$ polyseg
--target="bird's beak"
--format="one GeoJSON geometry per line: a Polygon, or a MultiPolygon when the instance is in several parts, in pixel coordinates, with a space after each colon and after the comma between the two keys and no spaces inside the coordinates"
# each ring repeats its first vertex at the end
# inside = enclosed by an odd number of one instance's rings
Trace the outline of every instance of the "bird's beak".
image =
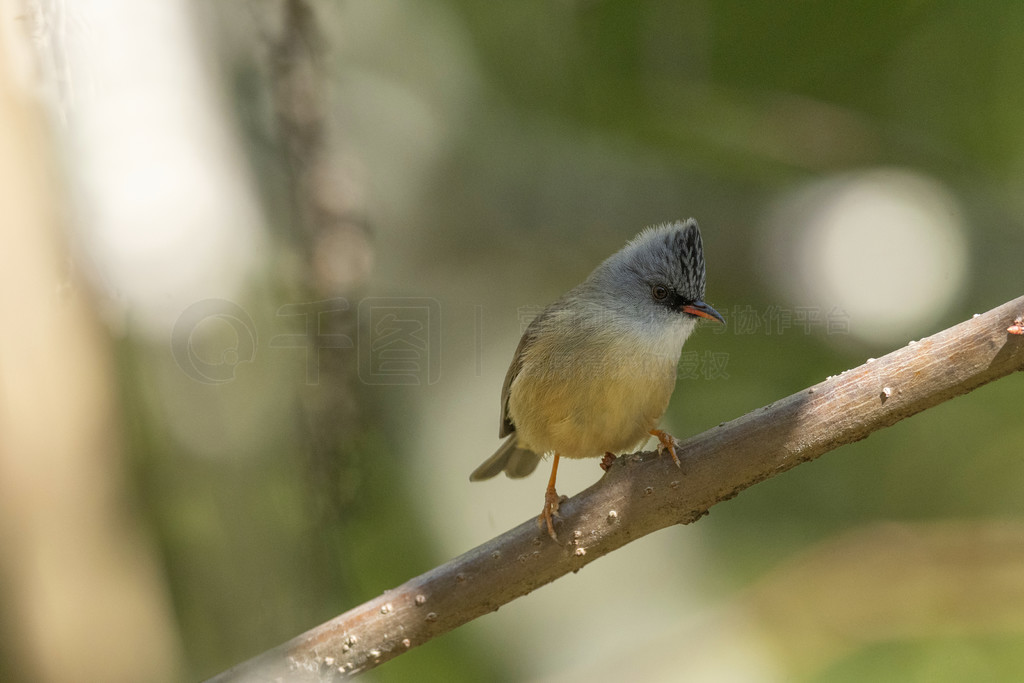
{"type": "Polygon", "coordinates": [[[724,318],[712,307],[703,301],[698,301],[691,304],[682,306],[681,311],[695,316],[717,321],[725,324],[724,318]]]}

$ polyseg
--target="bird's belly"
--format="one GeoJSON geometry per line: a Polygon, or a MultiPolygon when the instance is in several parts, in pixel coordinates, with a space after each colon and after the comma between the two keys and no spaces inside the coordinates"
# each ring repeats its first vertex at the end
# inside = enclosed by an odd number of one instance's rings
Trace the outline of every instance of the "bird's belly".
{"type": "Polygon", "coordinates": [[[574,371],[572,379],[541,373],[523,372],[518,378],[510,399],[510,413],[516,425],[520,443],[536,452],[556,452],[568,458],[598,457],[607,452],[620,453],[638,446],[655,426],[667,407],[675,382],[676,362],[674,358],[659,359],[655,362],[619,364],[615,372],[574,371]],[[523,396],[529,396],[532,400],[522,401],[523,396]]]}

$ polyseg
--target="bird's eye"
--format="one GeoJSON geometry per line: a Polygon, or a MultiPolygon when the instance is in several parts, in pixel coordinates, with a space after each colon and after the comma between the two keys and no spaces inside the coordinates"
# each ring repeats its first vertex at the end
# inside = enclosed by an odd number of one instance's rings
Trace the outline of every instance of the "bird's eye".
{"type": "Polygon", "coordinates": [[[668,296],[669,292],[667,288],[663,285],[654,285],[651,291],[653,297],[657,300],[664,300],[668,296]]]}

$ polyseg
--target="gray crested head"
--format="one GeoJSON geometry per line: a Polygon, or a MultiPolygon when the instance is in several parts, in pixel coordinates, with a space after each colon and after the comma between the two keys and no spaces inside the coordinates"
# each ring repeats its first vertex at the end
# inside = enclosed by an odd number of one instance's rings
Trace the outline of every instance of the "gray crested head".
{"type": "Polygon", "coordinates": [[[702,243],[697,221],[691,219],[654,226],[644,229],[622,249],[610,257],[595,270],[584,284],[584,288],[613,295],[608,298],[636,311],[662,314],[666,312],[687,313],[701,317],[712,317],[692,310],[694,303],[703,306],[706,277],[702,243]]]}
{"type": "Polygon", "coordinates": [[[651,280],[661,278],[680,296],[691,301],[703,299],[705,294],[706,274],[702,242],[698,225],[695,219],[690,219],[646,228],[632,240],[619,252],[638,274],[651,280]]]}

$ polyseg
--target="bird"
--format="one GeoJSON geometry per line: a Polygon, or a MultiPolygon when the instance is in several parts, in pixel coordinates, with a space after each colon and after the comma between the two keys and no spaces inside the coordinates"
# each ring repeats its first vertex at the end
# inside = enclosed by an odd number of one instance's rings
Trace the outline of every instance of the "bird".
{"type": "Polygon", "coordinates": [[[554,456],[539,523],[557,543],[553,519],[558,516],[560,499],[554,487],[560,458],[601,457],[604,469],[617,453],[631,452],[653,435],[659,440],[659,453],[668,452],[679,467],[675,438],[657,428],[673,393],[682,346],[702,318],[725,324],[724,318],[705,301],[706,272],[701,235],[695,218],[647,227],[595,269],[583,282],[546,307],[528,326],[519,342],[502,386],[499,437],[505,439],[497,451],[470,474],[470,481],[488,480],[503,471],[508,477],[521,478],[533,472],[546,453],[554,456]]]}

